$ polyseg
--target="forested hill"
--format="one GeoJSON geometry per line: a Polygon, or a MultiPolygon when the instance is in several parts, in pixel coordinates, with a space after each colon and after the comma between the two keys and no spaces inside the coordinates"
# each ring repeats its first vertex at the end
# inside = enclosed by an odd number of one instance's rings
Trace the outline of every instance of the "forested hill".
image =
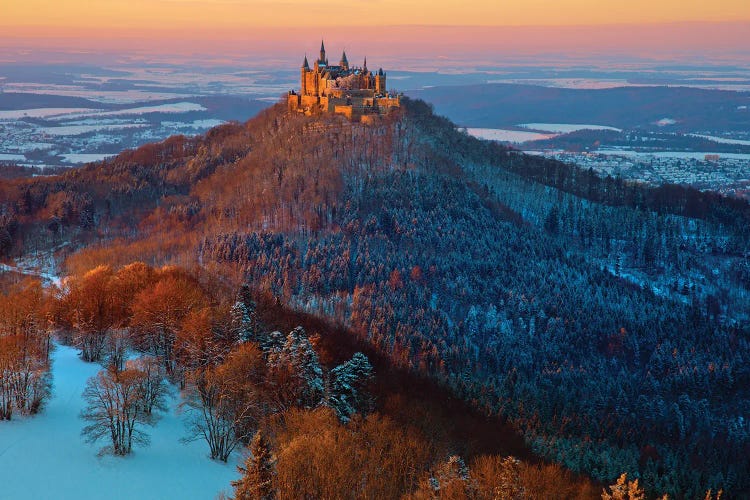
{"type": "Polygon", "coordinates": [[[397,365],[432,377],[478,408],[507,417],[538,454],[608,483],[625,471],[639,478],[651,491],[692,498],[719,487],[734,496],[750,493],[748,452],[750,442],[750,352],[748,325],[750,276],[747,203],[676,186],[653,188],[600,177],[575,167],[522,154],[463,135],[421,101],[405,100],[403,109],[371,125],[352,124],[341,117],[288,115],[279,104],[246,123],[223,125],[198,138],[174,137],[56,177],[5,181],[1,185],[0,250],[11,257],[52,248],[76,249],[65,261],[65,270],[78,273],[102,263],[114,266],[140,260],[152,264],[199,265],[230,280],[243,280],[258,294],[341,325],[397,365]]]}

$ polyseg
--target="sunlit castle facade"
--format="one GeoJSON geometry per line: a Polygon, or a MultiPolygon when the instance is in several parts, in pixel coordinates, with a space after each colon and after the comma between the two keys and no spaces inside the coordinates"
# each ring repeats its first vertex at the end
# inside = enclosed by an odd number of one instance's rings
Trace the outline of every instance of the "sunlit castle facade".
{"type": "Polygon", "coordinates": [[[368,71],[366,57],[362,67],[350,66],[344,51],[338,65],[329,65],[323,41],[321,44],[319,58],[310,66],[306,55],[300,70],[300,92],[290,91],[288,97],[289,110],[312,114],[318,112],[326,112],[342,114],[353,120],[366,120],[371,116],[381,114],[400,106],[399,96],[389,94],[386,89],[386,74],[381,68],[376,72],[368,71]]]}

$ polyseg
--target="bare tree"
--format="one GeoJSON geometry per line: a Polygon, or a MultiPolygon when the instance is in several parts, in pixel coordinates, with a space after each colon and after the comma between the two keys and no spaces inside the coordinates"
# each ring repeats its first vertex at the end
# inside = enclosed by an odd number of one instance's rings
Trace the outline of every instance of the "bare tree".
{"type": "MultiPolygon", "coordinates": [[[[101,371],[95,376],[89,379],[83,394],[86,405],[80,416],[89,423],[82,431],[88,442],[95,442],[103,438],[109,437],[111,441],[111,451],[116,455],[124,456],[130,453],[134,443],[144,445],[148,444],[149,436],[139,428],[147,424],[151,424],[154,420],[145,412],[146,406],[144,386],[147,375],[140,369],[127,366],[125,370],[117,371],[111,369],[101,371]]],[[[103,451],[108,450],[106,446],[103,451]]]]}
{"type": "Polygon", "coordinates": [[[189,376],[182,406],[187,409],[188,419],[188,436],[183,440],[188,441],[204,439],[209,446],[211,458],[226,461],[237,446],[248,441],[253,435],[261,418],[268,410],[268,398],[264,393],[263,381],[265,369],[262,353],[255,345],[248,343],[242,345],[230,355],[226,362],[221,365],[192,372],[189,376]]]}
{"type": "Polygon", "coordinates": [[[105,349],[106,353],[107,365],[111,368],[117,371],[122,370],[125,365],[125,359],[127,350],[129,346],[129,334],[126,328],[120,328],[116,329],[111,329],[107,336],[106,345],[105,349]]]}
{"type": "Polygon", "coordinates": [[[159,359],[153,356],[144,356],[126,363],[126,368],[136,370],[141,372],[142,376],[139,382],[143,405],[143,410],[148,417],[153,418],[154,410],[166,411],[165,401],[168,391],[168,386],[165,381],[165,371],[159,359]]]}

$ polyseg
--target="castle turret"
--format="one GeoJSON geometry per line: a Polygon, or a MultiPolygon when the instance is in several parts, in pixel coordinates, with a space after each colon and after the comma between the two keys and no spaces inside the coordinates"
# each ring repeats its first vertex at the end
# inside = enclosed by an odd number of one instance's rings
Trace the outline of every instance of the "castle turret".
{"type": "Polygon", "coordinates": [[[321,45],[319,57],[319,62],[327,64],[326,54],[323,40],[321,40],[321,45]]]}
{"type": "Polygon", "coordinates": [[[308,60],[305,54],[303,63],[301,69],[301,82],[300,93],[304,96],[307,92],[307,80],[306,73],[310,71],[308,60]]]}
{"type": "Polygon", "coordinates": [[[345,51],[343,51],[341,59],[339,65],[343,70],[347,70],[349,69],[349,65],[347,57],[345,51]]]}
{"type": "Polygon", "coordinates": [[[375,77],[375,92],[382,95],[386,94],[386,75],[380,67],[375,77]]]}

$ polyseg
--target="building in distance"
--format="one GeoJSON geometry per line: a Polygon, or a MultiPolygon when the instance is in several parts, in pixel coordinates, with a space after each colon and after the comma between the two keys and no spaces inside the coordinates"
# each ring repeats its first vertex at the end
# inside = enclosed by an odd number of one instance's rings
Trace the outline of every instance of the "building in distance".
{"type": "Polygon", "coordinates": [[[321,42],[320,55],[311,66],[306,55],[300,70],[300,92],[290,91],[288,95],[288,110],[309,114],[324,112],[341,114],[355,121],[368,121],[374,116],[386,113],[390,110],[400,106],[400,96],[389,94],[386,88],[386,74],[382,68],[375,72],[369,70],[365,59],[362,67],[350,66],[344,50],[338,65],[330,65],[327,58],[324,43],[321,42]]]}

